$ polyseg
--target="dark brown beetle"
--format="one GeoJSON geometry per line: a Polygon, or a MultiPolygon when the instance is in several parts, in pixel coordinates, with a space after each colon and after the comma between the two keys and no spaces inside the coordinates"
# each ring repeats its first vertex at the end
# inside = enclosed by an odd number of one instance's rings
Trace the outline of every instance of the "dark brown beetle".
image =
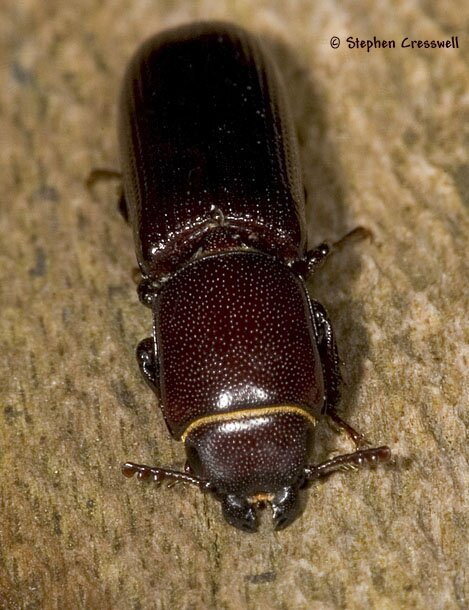
{"type": "Polygon", "coordinates": [[[308,297],[304,278],[318,267],[330,251],[326,243],[306,252],[304,232],[304,197],[293,127],[277,73],[255,39],[236,26],[219,23],[198,23],[164,32],[144,44],[131,62],[124,81],[119,130],[126,213],[133,228],[139,265],[142,275],[139,290],[141,301],[153,309],[154,335],[140,342],[136,354],[145,379],[160,397],[163,414],[171,435],[185,444],[187,461],[185,473],[128,463],[122,468],[125,475],[191,483],[219,498],[227,522],[249,532],[257,528],[255,507],[270,502],[276,529],[286,527],[298,513],[298,490],[308,482],[343,468],[388,461],[390,454],[388,447],[366,448],[366,441],[337,415],[340,379],[338,355],[331,326],[323,306],[308,297]],[[315,466],[308,466],[308,445],[314,425],[324,415],[348,432],[358,449],[315,466]]]}

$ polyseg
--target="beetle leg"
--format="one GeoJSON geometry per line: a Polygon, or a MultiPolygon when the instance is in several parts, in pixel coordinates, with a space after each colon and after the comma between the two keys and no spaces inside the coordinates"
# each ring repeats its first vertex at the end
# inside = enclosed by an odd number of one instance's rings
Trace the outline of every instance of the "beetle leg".
{"type": "Polygon", "coordinates": [[[307,268],[307,274],[311,274],[315,272],[319,268],[320,268],[325,261],[328,257],[332,250],[332,249],[327,242],[323,242],[318,246],[310,250],[308,250],[305,256],[305,260],[307,268]]]}
{"type": "Polygon", "coordinates": [[[86,187],[91,190],[97,182],[104,180],[121,179],[122,177],[122,173],[115,170],[104,168],[96,168],[91,171],[88,176],[86,180],[86,187]]]}
{"type": "MultiPolygon", "coordinates": [[[[140,302],[147,307],[152,308],[154,298],[159,288],[159,284],[148,279],[139,277],[141,278],[138,282],[137,292],[140,302]]],[[[140,273],[139,269],[136,273],[140,273]]]]}
{"type": "Polygon", "coordinates": [[[370,441],[361,433],[357,431],[340,417],[334,409],[330,409],[327,414],[330,418],[336,425],[340,429],[344,430],[349,436],[353,441],[357,448],[362,448],[371,445],[370,441]]]}
{"type": "Polygon", "coordinates": [[[341,378],[339,357],[334,335],[328,315],[324,307],[317,301],[311,300],[312,309],[316,328],[316,337],[323,373],[325,392],[325,398],[323,411],[337,426],[348,434],[358,448],[363,448],[363,445],[370,445],[365,436],[358,432],[346,422],[337,414],[336,409],[340,399],[340,390],[341,378]]]}
{"type": "Polygon", "coordinates": [[[316,334],[316,339],[323,372],[325,391],[325,400],[323,409],[323,413],[329,414],[334,411],[340,399],[340,390],[341,378],[339,357],[332,326],[325,308],[318,301],[311,299],[311,304],[316,334]]]}
{"type": "Polygon", "coordinates": [[[141,373],[147,383],[158,396],[159,393],[159,370],[156,351],[156,346],[153,337],[148,337],[139,342],[136,352],[137,359],[141,373]]]}
{"type": "Polygon", "coordinates": [[[331,248],[331,252],[336,251],[346,244],[354,242],[361,241],[365,239],[373,239],[373,234],[371,230],[361,226],[357,226],[346,234],[341,238],[337,241],[332,244],[331,248]]]}
{"type": "Polygon", "coordinates": [[[376,466],[380,463],[385,463],[389,461],[391,457],[391,453],[389,447],[385,446],[380,447],[364,449],[348,454],[340,455],[315,466],[309,466],[305,468],[305,476],[308,481],[316,480],[330,474],[335,471],[353,469],[365,466],[376,466]]]}
{"type": "MultiPolygon", "coordinates": [[[[121,172],[115,170],[103,168],[97,168],[90,172],[86,180],[86,186],[88,190],[92,190],[96,182],[112,180],[116,179],[120,181],[122,180],[122,176],[121,172]]],[[[129,220],[128,209],[124,194],[122,187],[121,190],[118,201],[118,210],[127,223],[129,220]]]]}
{"type": "Polygon", "coordinates": [[[127,224],[128,222],[129,224],[129,217],[128,208],[123,189],[122,189],[119,196],[118,203],[118,209],[121,215],[127,224]]]}
{"type": "Polygon", "coordinates": [[[203,491],[209,491],[211,487],[210,483],[207,481],[190,475],[183,472],[137,464],[132,462],[128,462],[122,465],[122,473],[129,478],[136,474],[138,479],[142,480],[151,479],[158,484],[164,480],[168,480],[168,486],[172,486],[178,482],[185,483],[189,483],[195,485],[203,491]]]}
{"type": "Polygon", "coordinates": [[[361,240],[372,237],[371,231],[361,226],[359,226],[349,232],[337,241],[330,245],[328,242],[324,242],[312,249],[307,251],[305,257],[300,261],[293,263],[292,267],[304,277],[317,271],[323,264],[330,254],[340,249],[346,244],[352,242],[361,240]]]}

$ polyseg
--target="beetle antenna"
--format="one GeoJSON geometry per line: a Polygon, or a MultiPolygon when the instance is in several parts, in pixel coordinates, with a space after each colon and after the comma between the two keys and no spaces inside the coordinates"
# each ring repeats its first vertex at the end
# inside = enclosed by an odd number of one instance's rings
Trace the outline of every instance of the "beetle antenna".
{"type": "Polygon", "coordinates": [[[304,472],[307,480],[312,481],[327,476],[333,472],[340,470],[354,469],[359,467],[368,466],[374,467],[381,463],[385,463],[389,461],[391,457],[391,452],[388,446],[380,446],[382,447],[364,449],[348,454],[340,455],[315,466],[310,466],[306,467],[304,472]]]}
{"type": "Polygon", "coordinates": [[[177,483],[189,483],[195,485],[203,491],[209,491],[211,488],[210,482],[206,480],[198,478],[183,472],[137,464],[132,462],[128,462],[122,465],[122,472],[126,477],[130,478],[136,473],[139,480],[146,480],[152,478],[154,482],[158,484],[167,479],[170,487],[177,483]]]}

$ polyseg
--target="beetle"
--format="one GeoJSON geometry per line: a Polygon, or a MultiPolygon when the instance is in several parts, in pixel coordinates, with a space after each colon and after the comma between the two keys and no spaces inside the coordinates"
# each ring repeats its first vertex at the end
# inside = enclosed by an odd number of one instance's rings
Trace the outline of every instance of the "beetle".
{"type": "Polygon", "coordinates": [[[307,251],[305,241],[305,201],[295,136],[284,92],[276,68],[255,37],[234,25],[217,22],[200,22],[165,31],[144,43],[131,61],[124,79],[120,106],[119,135],[124,197],[123,211],[133,230],[141,278],[138,290],[140,300],[153,311],[153,334],[139,343],[136,355],[145,380],[159,397],[161,410],[172,438],[184,442],[187,460],[184,472],[128,462],[122,466],[124,475],[192,484],[220,500],[225,521],[249,533],[258,529],[257,508],[271,504],[274,528],[283,529],[297,517],[299,490],[308,483],[338,470],[389,461],[390,453],[388,446],[370,447],[365,438],[339,417],[336,409],[340,395],[339,359],[331,323],[323,306],[307,294],[305,279],[320,266],[332,249],[325,243],[307,251]],[[314,466],[307,463],[313,428],[324,417],[349,434],[357,450],[314,466]]]}

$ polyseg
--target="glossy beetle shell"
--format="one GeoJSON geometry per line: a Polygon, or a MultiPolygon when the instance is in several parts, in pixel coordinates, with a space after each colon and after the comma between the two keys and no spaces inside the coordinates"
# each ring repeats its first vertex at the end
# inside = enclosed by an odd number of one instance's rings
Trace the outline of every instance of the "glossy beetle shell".
{"type": "Polygon", "coordinates": [[[320,361],[317,352],[308,299],[302,280],[296,277],[284,263],[270,256],[252,252],[231,252],[206,257],[185,266],[163,285],[154,302],[154,316],[160,368],[161,403],[166,422],[173,435],[179,437],[191,422],[204,416],[275,405],[300,405],[318,416],[323,403],[324,391],[320,361]]]}
{"type": "Polygon", "coordinates": [[[174,270],[191,257],[217,222],[230,228],[229,248],[243,243],[292,261],[303,254],[304,198],[293,129],[277,74],[254,38],[237,27],[219,23],[201,23],[170,30],[147,41],[132,60],[127,72],[122,93],[119,131],[125,195],[135,238],[138,260],[144,277],[156,279],[174,270]]]}
{"type": "Polygon", "coordinates": [[[185,472],[130,463],[123,466],[123,474],[193,483],[220,500],[226,521],[248,532],[257,528],[255,507],[269,501],[275,528],[283,528],[297,516],[299,490],[307,480],[316,480],[346,466],[372,465],[390,458],[388,447],[364,448],[365,438],[340,418],[335,410],[340,394],[339,360],[331,325],[323,306],[308,297],[303,278],[318,267],[330,249],[324,244],[306,253],[304,234],[304,200],[294,133],[278,75],[254,38],[239,28],[220,23],[201,23],[170,30],[148,41],[137,53],[127,71],[122,94],[119,129],[126,208],[134,232],[137,256],[142,274],[139,292],[142,301],[153,308],[154,335],[140,342],[136,353],[144,378],[161,399],[160,406],[172,437],[184,441],[187,459],[185,472]],[[358,450],[311,467],[306,464],[311,432],[321,415],[326,415],[351,436],[358,450]]]}

